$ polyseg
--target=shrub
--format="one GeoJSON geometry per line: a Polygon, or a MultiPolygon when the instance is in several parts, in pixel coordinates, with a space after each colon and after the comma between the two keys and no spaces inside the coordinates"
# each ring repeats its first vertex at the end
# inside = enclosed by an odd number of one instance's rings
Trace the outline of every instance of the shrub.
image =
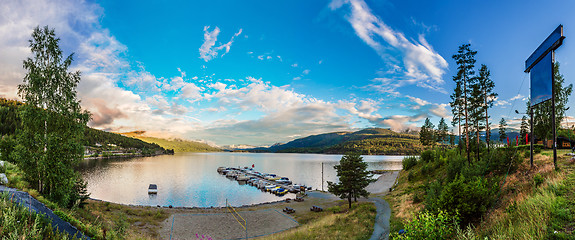
{"type": "Polygon", "coordinates": [[[414,156],[410,156],[403,158],[402,162],[403,168],[404,170],[408,170],[412,168],[413,166],[417,165],[418,161],[418,158],[414,156]]]}
{"type": "Polygon", "coordinates": [[[462,222],[467,223],[485,213],[492,204],[498,190],[497,184],[490,184],[485,178],[479,177],[466,178],[464,175],[459,175],[451,182],[449,182],[442,187],[434,186],[433,183],[429,189],[428,187],[428,196],[426,199],[426,208],[433,211],[437,211],[441,210],[453,212],[457,212],[460,214],[462,222]]]}
{"type": "Polygon", "coordinates": [[[534,177],[533,179],[534,181],[535,186],[537,187],[543,183],[544,179],[538,172],[534,177]]]}
{"type": "Polygon", "coordinates": [[[421,160],[426,163],[431,162],[435,160],[435,151],[433,150],[427,150],[421,153],[421,160]]]}
{"type": "Polygon", "coordinates": [[[459,220],[457,214],[451,215],[447,212],[443,211],[439,211],[437,214],[425,211],[419,213],[412,219],[404,225],[404,234],[395,233],[395,232],[390,235],[391,239],[453,239],[455,233],[457,232],[459,220]]]}

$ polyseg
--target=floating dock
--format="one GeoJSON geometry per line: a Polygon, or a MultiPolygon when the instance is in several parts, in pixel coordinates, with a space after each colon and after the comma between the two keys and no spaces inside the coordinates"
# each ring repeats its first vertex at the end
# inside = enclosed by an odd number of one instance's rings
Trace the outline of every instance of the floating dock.
{"type": "Polygon", "coordinates": [[[269,192],[279,196],[282,196],[288,193],[296,193],[307,190],[311,190],[311,188],[304,185],[292,184],[292,182],[289,178],[285,177],[281,177],[274,174],[270,174],[262,173],[256,171],[252,168],[245,167],[243,168],[236,168],[220,167],[216,170],[221,174],[224,175],[228,178],[236,180],[240,184],[248,184],[254,186],[263,191],[269,192]]]}

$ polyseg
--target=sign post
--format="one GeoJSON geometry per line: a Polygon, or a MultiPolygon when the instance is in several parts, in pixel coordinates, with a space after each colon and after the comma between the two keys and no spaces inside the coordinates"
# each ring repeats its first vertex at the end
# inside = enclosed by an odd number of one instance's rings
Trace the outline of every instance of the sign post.
{"type": "MultiPolygon", "coordinates": [[[[533,129],[533,107],[548,100],[551,100],[552,108],[552,122],[553,144],[553,159],[555,168],[557,169],[557,154],[556,150],[557,146],[556,141],[555,102],[554,75],[554,50],[561,46],[564,39],[563,32],[563,26],[559,25],[541,44],[531,55],[525,62],[525,72],[530,73],[531,79],[531,104],[530,108],[531,118],[531,127],[532,141],[534,140],[533,129]]],[[[531,167],[533,167],[533,147],[531,147],[531,167]]]]}

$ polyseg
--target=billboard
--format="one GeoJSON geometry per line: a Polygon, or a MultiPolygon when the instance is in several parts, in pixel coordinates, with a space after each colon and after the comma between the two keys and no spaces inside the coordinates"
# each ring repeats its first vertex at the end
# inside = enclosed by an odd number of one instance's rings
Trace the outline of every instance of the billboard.
{"type": "Polygon", "coordinates": [[[532,67],[530,75],[531,85],[531,106],[534,106],[538,104],[551,99],[552,98],[553,72],[553,52],[548,52],[541,60],[532,67]]]}
{"type": "Polygon", "coordinates": [[[533,106],[548,100],[552,98],[553,92],[552,93],[553,79],[553,51],[561,46],[564,38],[563,33],[563,26],[559,25],[541,44],[531,55],[525,62],[525,72],[530,73],[531,91],[531,106],[533,106]]]}

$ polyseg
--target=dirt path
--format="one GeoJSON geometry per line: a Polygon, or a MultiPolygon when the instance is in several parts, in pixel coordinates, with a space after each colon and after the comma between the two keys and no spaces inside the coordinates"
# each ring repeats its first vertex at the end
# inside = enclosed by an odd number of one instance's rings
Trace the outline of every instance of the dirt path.
{"type": "Polygon", "coordinates": [[[46,206],[29,195],[28,193],[20,191],[16,189],[10,188],[0,185],[0,192],[8,192],[11,199],[25,207],[30,209],[39,214],[42,214],[50,220],[51,220],[53,227],[58,229],[61,232],[69,234],[71,236],[75,236],[81,239],[91,239],[86,236],[69,223],[63,220],[52,212],[52,210],[46,207],[46,206]]]}

